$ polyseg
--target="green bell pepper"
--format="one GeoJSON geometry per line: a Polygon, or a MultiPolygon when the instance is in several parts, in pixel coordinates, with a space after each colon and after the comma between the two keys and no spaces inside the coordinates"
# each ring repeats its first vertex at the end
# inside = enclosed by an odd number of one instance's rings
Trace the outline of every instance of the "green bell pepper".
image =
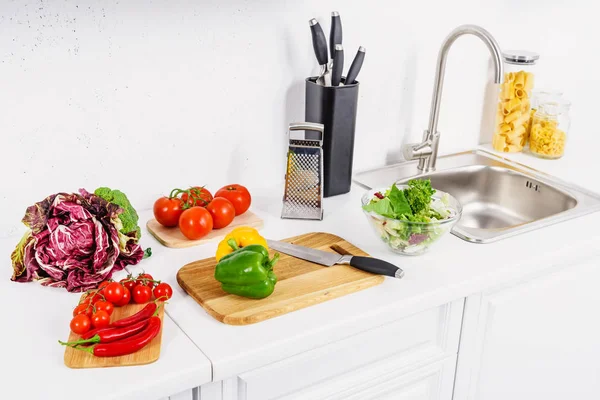
{"type": "Polygon", "coordinates": [[[267,297],[273,293],[277,278],[272,269],[280,256],[276,253],[272,260],[269,258],[269,254],[265,247],[261,245],[255,244],[239,248],[234,239],[230,239],[228,243],[235,251],[222,257],[218,263],[215,270],[215,279],[220,282],[224,291],[228,293],[250,298],[259,299],[267,297]]]}

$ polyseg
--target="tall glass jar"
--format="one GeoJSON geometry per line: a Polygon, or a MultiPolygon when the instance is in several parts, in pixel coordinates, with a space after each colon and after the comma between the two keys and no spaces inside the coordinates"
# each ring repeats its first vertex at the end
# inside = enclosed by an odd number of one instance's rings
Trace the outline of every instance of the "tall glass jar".
{"type": "Polygon", "coordinates": [[[505,65],[504,79],[500,89],[492,146],[496,151],[505,152],[518,152],[522,151],[527,141],[527,135],[531,114],[531,97],[534,84],[534,67],[540,56],[536,53],[525,51],[508,51],[503,54],[505,65]]]}
{"type": "Polygon", "coordinates": [[[570,119],[569,112],[571,103],[565,99],[557,98],[551,101],[547,101],[540,105],[533,117],[530,140],[530,152],[542,158],[554,159],[562,157],[564,153],[567,135],[570,127],[570,119]]]}

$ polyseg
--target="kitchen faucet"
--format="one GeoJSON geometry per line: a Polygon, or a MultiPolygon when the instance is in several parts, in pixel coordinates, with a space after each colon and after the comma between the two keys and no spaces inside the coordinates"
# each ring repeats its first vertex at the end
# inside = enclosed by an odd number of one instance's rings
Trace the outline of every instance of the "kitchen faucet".
{"type": "Polygon", "coordinates": [[[503,72],[503,65],[501,55],[501,51],[496,41],[488,31],[476,25],[462,25],[453,30],[445,39],[438,55],[437,66],[430,112],[428,129],[423,133],[423,142],[415,144],[408,144],[403,147],[403,152],[405,160],[410,160],[419,159],[418,169],[424,173],[435,171],[439,142],[440,134],[437,130],[438,121],[447,56],[449,50],[451,46],[458,37],[467,34],[471,34],[476,36],[484,42],[492,54],[492,58],[495,66],[494,81],[497,85],[502,82],[503,72]]]}

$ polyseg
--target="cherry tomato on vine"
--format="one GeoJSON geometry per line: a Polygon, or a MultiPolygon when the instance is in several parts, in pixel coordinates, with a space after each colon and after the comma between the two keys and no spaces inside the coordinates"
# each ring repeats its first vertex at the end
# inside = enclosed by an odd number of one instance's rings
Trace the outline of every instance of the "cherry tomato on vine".
{"type": "Polygon", "coordinates": [[[110,322],[110,317],[108,313],[105,311],[101,310],[95,312],[92,317],[92,325],[96,328],[103,328],[109,326],[110,322]]]}
{"type": "Polygon", "coordinates": [[[85,304],[87,305],[92,304],[92,305],[99,301],[100,301],[104,300],[104,296],[103,293],[95,292],[97,293],[89,293],[86,297],[81,300],[80,299],[80,304],[85,304]]]}
{"type": "Polygon", "coordinates": [[[124,287],[124,290],[122,299],[114,304],[115,306],[119,306],[120,307],[129,304],[131,300],[131,294],[130,290],[126,287],[124,287]]]}
{"type": "Polygon", "coordinates": [[[112,282],[104,288],[104,293],[106,300],[114,304],[118,302],[122,299],[124,290],[124,286],[117,282],[112,282]]]}
{"type": "Polygon", "coordinates": [[[158,300],[165,301],[171,298],[173,294],[173,291],[170,285],[166,283],[160,283],[155,287],[153,291],[154,297],[158,300]]]}
{"type": "Polygon", "coordinates": [[[181,198],[183,202],[188,204],[188,206],[197,206],[204,207],[208,205],[213,199],[212,194],[205,187],[192,187],[188,189],[190,192],[190,196],[186,193],[182,193],[181,198]]]}
{"type": "Polygon", "coordinates": [[[180,216],[183,211],[183,207],[184,203],[180,198],[174,197],[160,197],[154,204],[153,209],[154,215],[157,221],[162,225],[168,227],[173,227],[177,226],[180,216]]]}
{"type": "Polygon", "coordinates": [[[91,327],[91,320],[87,315],[83,314],[79,314],[72,319],[70,323],[70,327],[71,331],[77,334],[83,334],[89,331],[91,327]]]}
{"type": "Polygon", "coordinates": [[[113,311],[114,311],[114,307],[113,303],[106,301],[99,301],[94,305],[97,312],[98,311],[105,311],[109,316],[112,315],[113,311]]]}
{"type": "Polygon", "coordinates": [[[120,279],[120,283],[126,288],[130,291],[132,291],[136,284],[136,280],[132,278],[126,278],[121,280],[120,279]]]}
{"type": "Polygon", "coordinates": [[[242,214],[246,212],[250,206],[251,202],[251,196],[248,190],[244,186],[237,184],[231,184],[224,187],[220,189],[215,193],[215,197],[223,197],[227,199],[231,202],[234,207],[236,212],[236,216],[242,214]]]}
{"type": "Polygon", "coordinates": [[[139,304],[143,304],[149,302],[151,298],[152,294],[150,287],[143,285],[139,285],[139,284],[134,287],[134,289],[132,293],[132,297],[135,303],[139,304]]]}
{"type": "Polygon", "coordinates": [[[215,197],[211,202],[206,208],[210,213],[212,217],[213,221],[213,229],[219,229],[228,226],[233,220],[236,214],[236,210],[231,202],[227,199],[223,197],[215,197]]]}
{"type": "Polygon", "coordinates": [[[91,318],[92,312],[92,306],[91,306],[87,304],[80,304],[74,308],[73,313],[73,317],[78,316],[76,315],[82,314],[86,315],[91,318]]]}
{"type": "Polygon", "coordinates": [[[192,207],[184,211],[181,216],[179,222],[179,227],[183,235],[189,239],[194,240],[200,239],[209,233],[213,227],[213,222],[211,214],[205,208],[196,206],[198,207],[192,207]]]}
{"type": "Polygon", "coordinates": [[[145,273],[143,273],[138,276],[136,280],[136,285],[140,285],[138,284],[145,285],[151,287],[155,286],[154,285],[153,279],[152,275],[145,273]]]}

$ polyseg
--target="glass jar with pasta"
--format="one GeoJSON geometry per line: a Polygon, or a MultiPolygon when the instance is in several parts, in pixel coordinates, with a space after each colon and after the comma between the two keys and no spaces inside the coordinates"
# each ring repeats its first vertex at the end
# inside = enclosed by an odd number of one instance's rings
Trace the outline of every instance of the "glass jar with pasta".
{"type": "Polygon", "coordinates": [[[546,101],[539,105],[538,109],[533,116],[530,139],[529,149],[533,154],[543,158],[554,159],[562,157],[565,150],[566,138],[570,125],[570,119],[569,112],[571,103],[565,99],[559,98],[555,98],[550,101],[546,101]]]}
{"type": "Polygon", "coordinates": [[[551,101],[562,98],[564,92],[560,90],[550,89],[535,89],[532,91],[531,102],[531,106],[529,126],[527,132],[528,139],[530,137],[532,124],[533,120],[533,116],[541,104],[545,102],[551,101]]]}
{"type": "Polygon", "coordinates": [[[511,51],[503,53],[505,71],[503,83],[501,84],[492,144],[494,150],[502,152],[521,152],[527,142],[531,112],[531,97],[534,84],[533,67],[539,58],[538,54],[526,51],[511,51]]]}

